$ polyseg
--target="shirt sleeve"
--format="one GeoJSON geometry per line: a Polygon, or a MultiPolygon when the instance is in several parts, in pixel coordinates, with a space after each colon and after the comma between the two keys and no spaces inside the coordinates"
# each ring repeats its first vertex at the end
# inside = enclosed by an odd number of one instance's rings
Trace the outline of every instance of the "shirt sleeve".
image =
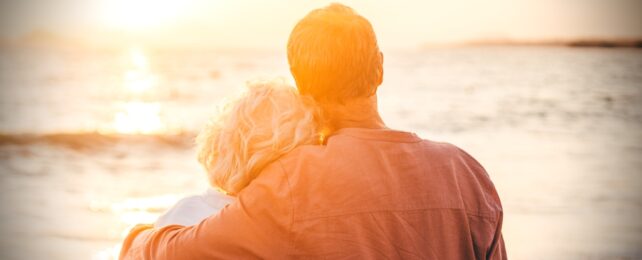
{"type": "Polygon", "coordinates": [[[503,217],[503,213],[500,215],[498,223],[496,232],[488,253],[487,259],[494,260],[506,260],[507,256],[504,242],[502,233],[503,217]]]}
{"type": "Polygon", "coordinates": [[[495,260],[506,260],[507,256],[505,247],[503,237],[500,233],[499,235],[499,239],[490,252],[488,259],[495,260]]]}
{"type": "Polygon", "coordinates": [[[148,226],[142,226],[131,231],[123,243],[120,259],[153,259],[157,260],[172,259],[224,259],[255,258],[272,259],[279,258],[288,252],[291,246],[290,228],[292,223],[293,215],[289,184],[280,162],[276,161],[265,168],[256,179],[240,192],[237,200],[227,206],[218,214],[211,216],[194,226],[184,226],[172,225],[157,229],[152,229],[148,226]]]}

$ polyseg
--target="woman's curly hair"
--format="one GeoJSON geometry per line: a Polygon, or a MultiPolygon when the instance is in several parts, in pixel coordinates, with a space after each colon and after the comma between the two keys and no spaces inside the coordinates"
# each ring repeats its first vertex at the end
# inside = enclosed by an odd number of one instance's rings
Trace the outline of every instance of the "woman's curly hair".
{"type": "Polygon", "coordinates": [[[261,171],[264,167],[300,145],[307,144],[319,144],[319,132],[318,125],[320,114],[315,103],[311,98],[300,95],[294,87],[289,85],[282,79],[248,82],[246,91],[239,97],[225,104],[219,112],[197,137],[198,161],[206,168],[210,184],[232,195],[237,194],[251,182],[261,171]]]}

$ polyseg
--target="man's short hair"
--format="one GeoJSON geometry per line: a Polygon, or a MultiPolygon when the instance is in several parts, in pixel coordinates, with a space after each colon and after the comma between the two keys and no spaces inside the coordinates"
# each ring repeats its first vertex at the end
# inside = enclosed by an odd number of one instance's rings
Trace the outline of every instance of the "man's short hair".
{"type": "Polygon", "coordinates": [[[288,43],[288,59],[291,71],[301,94],[311,96],[320,103],[339,103],[360,97],[368,97],[376,93],[377,87],[381,84],[383,69],[381,56],[374,31],[369,21],[347,6],[335,3],[323,8],[314,10],[298,22],[291,33],[288,43]]]}

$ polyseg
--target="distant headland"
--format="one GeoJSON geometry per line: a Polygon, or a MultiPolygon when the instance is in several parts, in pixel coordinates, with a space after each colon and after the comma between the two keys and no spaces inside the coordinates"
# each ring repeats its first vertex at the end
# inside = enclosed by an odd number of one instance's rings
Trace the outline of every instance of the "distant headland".
{"type": "Polygon", "coordinates": [[[580,47],[618,48],[642,48],[642,38],[637,39],[584,39],[562,40],[525,41],[505,39],[483,40],[476,40],[463,42],[461,45],[468,46],[491,46],[495,45],[512,46],[557,46],[580,47]]]}
{"type": "Polygon", "coordinates": [[[642,38],[637,39],[583,39],[561,40],[525,40],[503,39],[491,39],[473,40],[450,43],[426,43],[421,46],[425,48],[440,47],[447,47],[458,46],[462,47],[477,46],[550,46],[581,47],[604,48],[642,48],[642,38]]]}

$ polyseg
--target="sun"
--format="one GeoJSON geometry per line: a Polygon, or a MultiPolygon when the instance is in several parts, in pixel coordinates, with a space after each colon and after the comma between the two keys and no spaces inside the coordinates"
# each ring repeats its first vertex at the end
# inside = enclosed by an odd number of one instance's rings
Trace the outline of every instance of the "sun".
{"type": "Polygon", "coordinates": [[[108,26],[120,29],[135,30],[140,30],[153,28],[172,21],[173,19],[177,19],[181,14],[186,11],[191,4],[190,0],[103,0],[101,6],[102,18],[108,26]]]}

